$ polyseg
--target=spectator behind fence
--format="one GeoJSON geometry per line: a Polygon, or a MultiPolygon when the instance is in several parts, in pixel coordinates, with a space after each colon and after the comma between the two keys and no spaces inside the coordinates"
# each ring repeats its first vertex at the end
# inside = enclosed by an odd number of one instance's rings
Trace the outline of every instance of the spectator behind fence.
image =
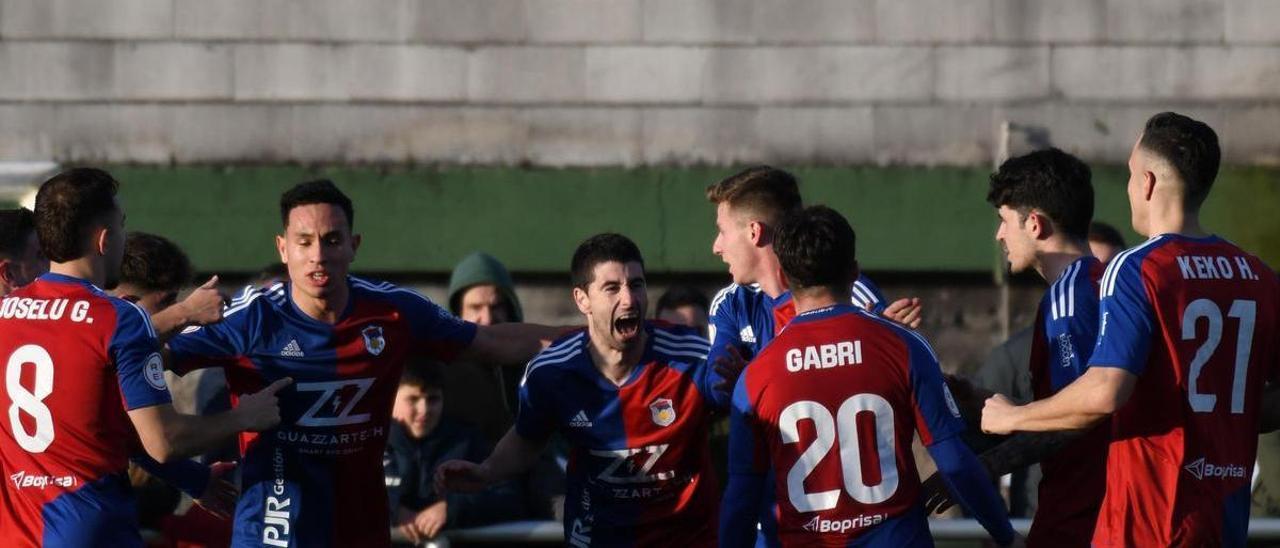
{"type": "Polygon", "coordinates": [[[517,482],[504,483],[472,494],[450,493],[441,498],[432,485],[437,464],[456,458],[480,463],[491,448],[476,429],[442,415],[445,394],[439,365],[431,362],[409,362],[406,367],[394,400],[394,413],[384,460],[386,485],[394,526],[415,543],[436,536],[440,531],[448,528],[477,526],[524,518],[523,497],[517,482]]]}
{"type": "MultiPolygon", "coordinates": [[[[444,416],[477,426],[490,444],[495,444],[514,422],[518,387],[523,374],[523,366],[512,366],[459,362],[442,369],[444,392],[455,395],[444,406],[444,416]]],[[[449,308],[453,314],[466,321],[484,325],[524,321],[522,306],[516,294],[512,277],[503,263],[487,253],[478,251],[466,257],[456,265],[450,277],[449,292],[449,308]]],[[[564,490],[564,449],[558,441],[551,444],[524,482],[526,511],[530,518],[561,520],[564,490]]]]}
{"type": "Polygon", "coordinates": [[[693,287],[684,285],[676,285],[671,287],[659,298],[655,311],[655,318],[679,325],[683,325],[697,329],[703,336],[707,335],[709,321],[708,317],[709,301],[705,294],[693,287]]]}

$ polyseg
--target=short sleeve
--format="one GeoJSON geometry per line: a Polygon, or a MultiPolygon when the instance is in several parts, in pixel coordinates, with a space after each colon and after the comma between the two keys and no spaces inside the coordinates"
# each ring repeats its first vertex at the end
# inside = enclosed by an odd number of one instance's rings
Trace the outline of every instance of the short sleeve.
{"type": "Polygon", "coordinates": [[[446,362],[453,361],[461,351],[470,346],[476,335],[477,325],[459,319],[424,296],[408,289],[398,288],[396,292],[398,305],[405,316],[419,352],[433,359],[446,362]]]}
{"type": "Polygon", "coordinates": [[[233,305],[224,311],[223,321],[209,325],[189,327],[171,338],[167,343],[171,359],[170,368],[181,376],[195,369],[209,367],[230,367],[237,363],[241,357],[250,353],[254,336],[262,331],[260,306],[268,306],[257,302],[256,299],[233,305]]]}
{"type": "Polygon", "coordinates": [[[908,349],[910,382],[913,396],[918,431],[923,444],[927,446],[963,433],[965,428],[957,403],[946,385],[936,356],[929,345],[915,333],[900,328],[900,333],[908,349]]]}
{"type": "Polygon", "coordinates": [[[708,338],[710,342],[710,347],[707,358],[708,363],[714,365],[722,357],[728,354],[730,347],[737,347],[742,353],[744,359],[751,359],[751,354],[741,339],[736,303],[733,297],[737,286],[730,286],[721,290],[713,300],[709,310],[709,317],[708,338]]]}
{"type": "Polygon", "coordinates": [[[147,315],[141,308],[122,300],[112,299],[117,315],[115,329],[110,340],[109,351],[115,367],[125,408],[129,410],[172,403],[164,377],[164,369],[158,340],[147,315]]]}
{"type": "Polygon", "coordinates": [[[867,276],[860,274],[859,278],[855,281],[851,288],[851,299],[853,304],[858,307],[877,315],[882,314],[887,307],[887,302],[877,286],[867,276]]]}
{"type": "Polygon", "coordinates": [[[1123,369],[1135,375],[1141,375],[1145,367],[1154,328],[1153,317],[1153,308],[1145,288],[1140,269],[1141,259],[1124,256],[1109,266],[1102,280],[1099,305],[1099,324],[1096,344],[1088,366],[1115,367],[1123,369]]]}
{"type": "MultiPolygon", "coordinates": [[[[554,413],[550,406],[550,395],[545,392],[555,387],[544,386],[545,377],[541,375],[537,376],[527,375],[518,389],[519,400],[517,414],[514,427],[517,433],[529,440],[541,441],[547,439],[555,429],[554,413]]],[[[533,363],[531,362],[530,371],[533,363]]]]}

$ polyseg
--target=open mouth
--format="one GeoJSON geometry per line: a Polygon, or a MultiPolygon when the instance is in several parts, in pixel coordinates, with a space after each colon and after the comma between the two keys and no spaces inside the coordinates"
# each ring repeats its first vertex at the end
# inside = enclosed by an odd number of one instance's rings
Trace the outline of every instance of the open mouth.
{"type": "Polygon", "coordinates": [[[636,314],[632,313],[616,318],[614,322],[614,331],[620,336],[624,338],[629,338],[635,336],[638,332],[641,326],[641,318],[636,314]]]}
{"type": "Polygon", "coordinates": [[[322,271],[316,271],[308,275],[307,278],[312,285],[320,287],[326,286],[329,282],[330,279],[328,274],[322,271]]]}

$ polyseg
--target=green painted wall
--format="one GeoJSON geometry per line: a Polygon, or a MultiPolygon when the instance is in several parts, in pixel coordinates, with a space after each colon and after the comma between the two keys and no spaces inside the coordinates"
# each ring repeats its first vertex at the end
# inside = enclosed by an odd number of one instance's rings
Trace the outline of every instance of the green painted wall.
{"type": "MultiPolygon", "coordinates": [[[[447,272],[456,260],[475,249],[489,250],[518,272],[563,273],[576,242],[593,233],[610,230],[628,234],[640,244],[652,272],[720,272],[724,266],[711,253],[714,210],[702,195],[705,185],[735,171],[723,168],[595,169],[443,168],[162,167],[117,166],[111,170],[121,181],[129,228],[165,234],[184,246],[202,271],[252,272],[276,260],[271,236],[279,231],[278,195],[299,180],[330,177],[348,191],[356,204],[356,229],[365,235],[356,269],[367,272],[447,272]]],[[[808,203],[826,203],[846,213],[860,234],[859,255],[866,269],[927,272],[988,272],[996,262],[992,236],[996,217],[985,201],[987,170],[970,168],[797,168],[808,203]]],[[[1280,169],[1225,169],[1206,207],[1205,225],[1280,265],[1280,169]]],[[[1124,168],[1102,167],[1094,170],[1098,199],[1096,217],[1122,228],[1135,243],[1138,238],[1129,230],[1124,168]]]]}

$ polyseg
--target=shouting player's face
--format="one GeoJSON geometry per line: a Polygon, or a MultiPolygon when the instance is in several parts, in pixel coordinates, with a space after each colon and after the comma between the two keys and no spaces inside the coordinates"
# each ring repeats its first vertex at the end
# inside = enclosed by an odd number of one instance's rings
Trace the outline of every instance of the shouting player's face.
{"type": "Polygon", "coordinates": [[[281,261],[287,265],[289,277],[295,291],[316,300],[326,300],[342,294],[346,291],[346,278],[360,241],[359,235],[353,235],[344,211],[340,207],[330,204],[309,204],[296,207],[290,211],[284,236],[276,236],[276,242],[281,261]]]}
{"type": "Polygon", "coordinates": [[[727,202],[721,202],[717,207],[716,222],[717,236],[713,244],[713,252],[727,264],[734,283],[745,285],[757,282],[757,247],[756,243],[759,238],[757,232],[763,226],[759,223],[753,223],[743,213],[732,210],[727,202]]]}
{"type": "Polygon", "coordinates": [[[1006,255],[1011,271],[1016,273],[1024,271],[1035,266],[1035,236],[1032,232],[1028,217],[1023,215],[1016,210],[1005,205],[1001,205],[998,210],[999,224],[995,237],[1001,246],[1006,255]]]}
{"type": "Polygon", "coordinates": [[[622,263],[613,261],[596,264],[593,270],[593,279],[585,290],[574,288],[574,298],[579,309],[587,318],[590,334],[594,341],[603,342],[615,350],[623,350],[643,342],[642,330],[647,304],[646,284],[643,266],[637,262],[622,263]]]}

